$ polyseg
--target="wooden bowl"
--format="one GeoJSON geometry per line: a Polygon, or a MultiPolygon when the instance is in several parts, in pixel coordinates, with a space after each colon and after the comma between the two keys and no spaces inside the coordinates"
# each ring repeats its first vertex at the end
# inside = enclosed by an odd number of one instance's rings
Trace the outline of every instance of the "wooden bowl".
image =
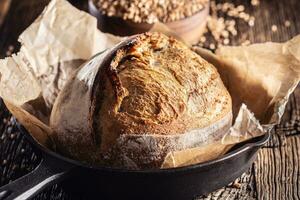
{"type": "MultiPolygon", "coordinates": [[[[142,23],[136,23],[130,20],[125,20],[119,17],[110,17],[102,14],[98,9],[94,3],[93,0],[89,0],[89,12],[98,19],[98,27],[101,31],[109,33],[120,36],[128,36],[136,34],[143,33],[148,31],[152,28],[154,24],[142,23]]],[[[189,43],[194,43],[198,42],[205,28],[209,14],[209,9],[210,7],[208,2],[203,9],[191,16],[184,19],[166,23],[164,23],[167,27],[177,35],[189,43]]]]}

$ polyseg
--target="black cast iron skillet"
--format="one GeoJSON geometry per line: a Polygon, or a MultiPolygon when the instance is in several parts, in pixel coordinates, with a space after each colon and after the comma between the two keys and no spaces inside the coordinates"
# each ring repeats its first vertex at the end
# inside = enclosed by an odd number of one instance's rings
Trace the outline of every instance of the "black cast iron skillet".
{"type": "Polygon", "coordinates": [[[77,197],[83,196],[86,199],[101,199],[105,200],[112,199],[163,199],[182,200],[186,199],[190,200],[200,195],[207,194],[230,183],[248,169],[254,160],[258,149],[264,145],[270,137],[270,133],[241,144],[219,159],[203,163],[180,168],[155,170],[142,170],[138,171],[92,167],[59,155],[38,144],[22,126],[18,124],[20,131],[26,135],[34,146],[41,150],[43,158],[38,167],[32,172],[20,178],[15,181],[0,188],[0,200],[8,200],[15,199],[22,200],[29,199],[45,188],[56,183],[63,181],[66,186],[66,190],[70,190],[70,193],[77,197]]]}

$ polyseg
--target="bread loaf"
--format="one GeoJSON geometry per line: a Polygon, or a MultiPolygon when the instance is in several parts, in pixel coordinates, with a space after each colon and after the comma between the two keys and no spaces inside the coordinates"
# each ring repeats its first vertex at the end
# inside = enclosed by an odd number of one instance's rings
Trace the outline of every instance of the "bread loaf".
{"type": "Polygon", "coordinates": [[[139,169],[160,168],[167,154],[173,151],[178,151],[199,146],[210,140],[220,138],[231,128],[232,118],[232,111],[231,98],[214,66],[206,61],[179,41],[158,33],[147,33],[129,38],[113,49],[102,54],[83,66],[69,82],[56,100],[51,116],[51,126],[54,131],[54,137],[58,148],[64,155],[95,165],[139,169]]]}

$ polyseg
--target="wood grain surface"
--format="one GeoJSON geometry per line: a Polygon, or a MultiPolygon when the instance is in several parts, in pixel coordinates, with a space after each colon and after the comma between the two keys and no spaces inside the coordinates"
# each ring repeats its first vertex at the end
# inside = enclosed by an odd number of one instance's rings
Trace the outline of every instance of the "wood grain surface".
{"type": "MultiPolygon", "coordinates": [[[[269,200],[289,200],[300,199],[300,107],[300,86],[291,97],[281,124],[274,128],[271,141],[260,151],[257,159],[250,169],[239,178],[235,182],[208,195],[197,198],[203,200],[228,200],[241,199],[246,200],[250,199],[269,200]]],[[[300,0],[261,0],[260,6],[256,7],[251,6],[250,0],[227,0],[226,2],[233,2],[236,5],[245,5],[246,11],[254,15],[256,19],[254,27],[250,27],[244,22],[238,20],[238,36],[232,38],[232,45],[238,45],[242,43],[246,40],[253,42],[262,42],[271,41],[280,42],[285,41],[300,33],[300,0]],[[290,21],[290,27],[285,26],[286,19],[290,21]],[[271,31],[273,25],[276,25],[277,31],[271,31]]],[[[3,185],[27,173],[35,168],[38,164],[40,160],[39,152],[33,148],[17,130],[11,116],[1,101],[0,106],[0,185],[3,185]]],[[[33,22],[47,4],[49,0],[11,0],[10,8],[2,24],[0,22],[0,57],[4,58],[10,45],[15,46],[14,51],[17,51],[19,46],[17,39],[24,29],[33,22]]],[[[35,199],[76,199],[70,194],[65,192],[60,185],[56,185],[40,193],[35,199]]],[[[73,0],[73,3],[79,8],[86,10],[85,0],[73,0]]],[[[225,2],[224,0],[217,0],[217,2],[225,2]]],[[[0,6],[3,1],[7,0],[0,0],[0,6]]]]}

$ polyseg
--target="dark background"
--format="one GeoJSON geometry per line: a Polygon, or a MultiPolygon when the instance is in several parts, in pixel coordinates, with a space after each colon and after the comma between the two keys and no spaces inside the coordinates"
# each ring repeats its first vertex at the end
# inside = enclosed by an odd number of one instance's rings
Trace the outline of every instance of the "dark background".
{"type": "MultiPolygon", "coordinates": [[[[300,90],[299,86],[290,99],[283,120],[273,131],[272,139],[259,153],[256,161],[249,170],[233,183],[205,197],[199,197],[199,199],[269,199],[273,200],[300,199],[300,116],[300,90]]],[[[227,2],[232,2],[236,5],[245,5],[246,11],[256,18],[255,27],[249,27],[244,21],[238,21],[238,35],[231,38],[231,45],[238,45],[242,43],[246,40],[250,40],[250,43],[271,41],[280,42],[285,41],[300,33],[300,0],[261,0],[260,6],[256,7],[251,6],[250,0],[234,0],[227,2]],[[286,20],[290,20],[291,26],[287,27],[284,25],[286,20]],[[278,31],[271,31],[273,25],[277,25],[278,31]]],[[[0,185],[3,185],[33,170],[38,164],[40,160],[39,152],[32,147],[17,130],[10,114],[1,100],[0,105],[0,185]]],[[[10,1],[10,7],[4,19],[3,24],[0,24],[0,57],[5,58],[8,48],[12,51],[17,52],[19,45],[17,41],[18,37],[26,27],[30,25],[48,3],[48,0],[1,0],[0,6],[3,1],[10,1]]],[[[63,182],[46,190],[35,199],[76,199],[70,194],[63,191],[63,182]]],[[[87,10],[86,1],[77,0],[73,0],[72,3],[81,9],[87,10]]]]}

